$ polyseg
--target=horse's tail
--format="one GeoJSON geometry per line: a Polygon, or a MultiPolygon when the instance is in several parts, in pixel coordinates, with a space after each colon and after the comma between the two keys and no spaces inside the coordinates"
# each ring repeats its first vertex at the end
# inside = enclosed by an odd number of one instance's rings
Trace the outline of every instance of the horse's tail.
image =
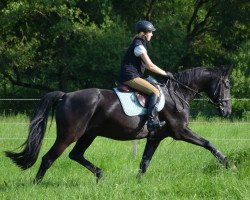
{"type": "Polygon", "coordinates": [[[31,167],[36,162],[41,146],[42,142],[46,129],[47,122],[49,114],[49,112],[58,102],[63,96],[65,93],[59,91],[55,91],[47,94],[40,100],[38,104],[36,109],[34,111],[32,116],[30,120],[29,130],[29,134],[27,139],[21,147],[24,147],[22,151],[19,153],[11,152],[9,151],[5,152],[5,155],[13,160],[13,162],[17,164],[21,169],[25,170],[31,167]]]}

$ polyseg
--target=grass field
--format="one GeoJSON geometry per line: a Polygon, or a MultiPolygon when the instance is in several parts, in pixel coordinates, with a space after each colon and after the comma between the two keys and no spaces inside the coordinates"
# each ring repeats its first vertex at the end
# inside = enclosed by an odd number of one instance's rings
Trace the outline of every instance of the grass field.
{"type": "Polygon", "coordinates": [[[84,199],[172,199],[230,199],[234,200],[239,199],[250,199],[250,124],[246,123],[235,123],[215,121],[200,123],[194,122],[190,124],[191,128],[202,136],[210,140],[217,148],[235,162],[237,168],[236,172],[222,167],[212,155],[211,153],[204,149],[184,142],[176,142],[169,138],[165,139],[160,145],[154,156],[147,172],[143,179],[139,181],[136,178],[141,157],[145,144],[145,140],[138,141],[138,156],[133,155],[133,146],[131,141],[125,142],[116,141],[103,138],[97,138],[86,153],[86,157],[98,166],[104,170],[104,179],[97,185],[95,181],[95,177],[87,170],[68,158],[68,153],[73,146],[70,146],[66,151],[54,164],[48,171],[43,181],[40,185],[33,185],[32,182],[40,164],[42,155],[51,147],[54,141],[55,133],[55,129],[54,122],[50,131],[46,133],[42,148],[37,163],[31,168],[26,171],[19,170],[9,159],[4,156],[3,151],[8,150],[15,150],[20,144],[24,142],[27,136],[28,119],[23,116],[17,116],[15,117],[0,117],[0,199],[84,199]]]}

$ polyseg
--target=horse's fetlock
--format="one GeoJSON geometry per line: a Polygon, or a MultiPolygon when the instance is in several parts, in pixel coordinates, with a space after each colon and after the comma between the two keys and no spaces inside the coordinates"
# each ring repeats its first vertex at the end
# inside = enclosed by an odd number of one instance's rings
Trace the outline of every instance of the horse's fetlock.
{"type": "Polygon", "coordinates": [[[228,168],[230,163],[229,164],[229,159],[227,157],[223,157],[225,158],[222,158],[221,163],[228,168]]]}
{"type": "Polygon", "coordinates": [[[97,183],[101,180],[100,179],[104,178],[103,177],[103,173],[99,168],[95,173],[97,180],[96,179],[97,183]]]}
{"type": "Polygon", "coordinates": [[[207,141],[207,139],[204,143],[205,146],[210,147],[211,147],[211,145],[210,141],[207,141]]]}

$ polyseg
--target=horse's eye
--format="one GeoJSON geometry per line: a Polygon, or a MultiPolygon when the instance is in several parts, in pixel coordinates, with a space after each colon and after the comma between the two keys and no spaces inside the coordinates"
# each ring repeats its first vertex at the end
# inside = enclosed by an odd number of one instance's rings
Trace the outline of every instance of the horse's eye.
{"type": "Polygon", "coordinates": [[[230,87],[230,81],[229,80],[225,80],[224,82],[225,84],[225,86],[228,90],[230,87]]]}

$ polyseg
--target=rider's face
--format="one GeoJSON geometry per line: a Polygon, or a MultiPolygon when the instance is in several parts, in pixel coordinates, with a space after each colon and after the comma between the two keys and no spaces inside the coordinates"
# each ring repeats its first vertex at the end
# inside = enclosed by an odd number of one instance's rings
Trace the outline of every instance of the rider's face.
{"type": "Polygon", "coordinates": [[[146,36],[147,41],[150,41],[152,36],[153,36],[153,32],[152,31],[150,32],[145,33],[145,38],[146,36]]]}

